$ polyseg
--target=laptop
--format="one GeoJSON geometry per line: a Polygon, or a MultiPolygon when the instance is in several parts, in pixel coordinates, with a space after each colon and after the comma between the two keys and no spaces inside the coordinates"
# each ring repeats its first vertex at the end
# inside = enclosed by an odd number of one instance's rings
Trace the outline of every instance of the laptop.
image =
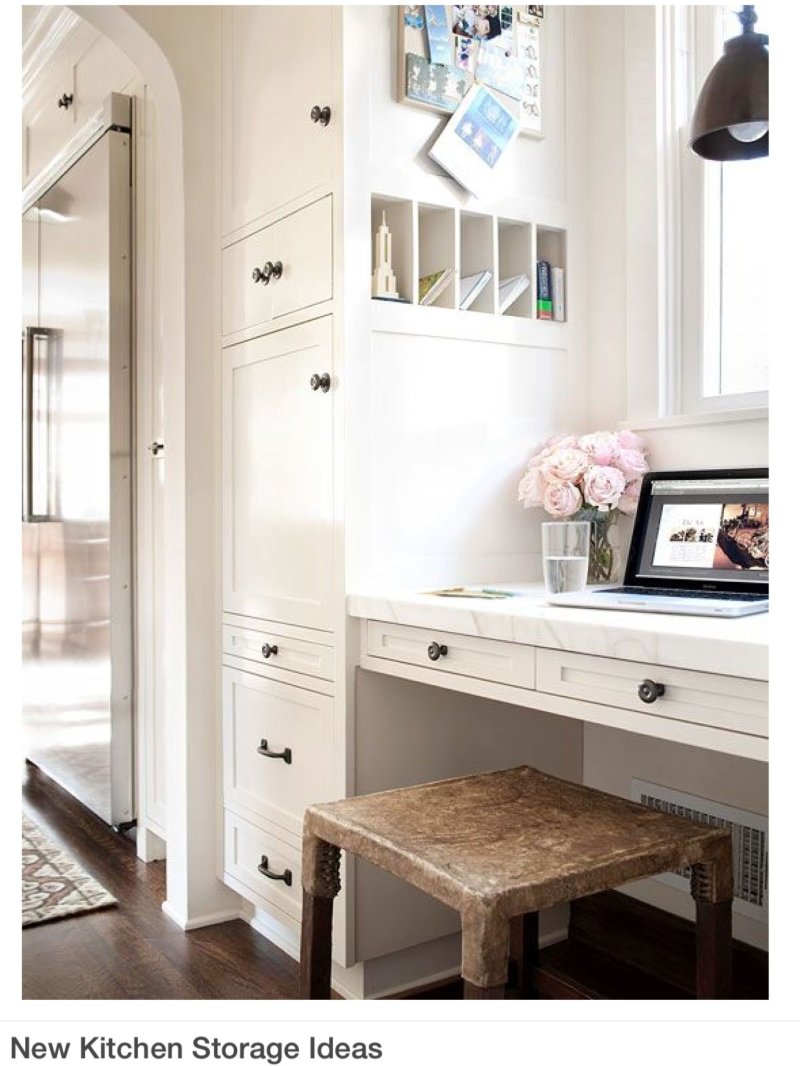
{"type": "Polygon", "coordinates": [[[696,615],[733,617],[768,611],[769,552],[768,547],[769,488],[767,468],[727,471],[650,472],[643,479],[623,586],[590,588],[582,592],[556,594],[548,598],[553,605],[696,615]]]}

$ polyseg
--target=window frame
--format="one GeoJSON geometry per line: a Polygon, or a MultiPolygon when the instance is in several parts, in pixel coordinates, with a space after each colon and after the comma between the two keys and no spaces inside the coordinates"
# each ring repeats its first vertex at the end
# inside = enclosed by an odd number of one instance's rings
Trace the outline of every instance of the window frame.
{"type": "Polygon", "coordinates": [[[662,25],[662,84],[661,131],[665,201],[661,215],[662,283],[665,364],[662,368],[659,407],[662,416],[713,416],[725,412],[767,410],[768,390],[730,394],[704,394],[715,372],[709,354],[720,350],[720,274],[710,263],[708,250],[720,246],[722,164],[705,161],[687,148],[692,112],[702,84],[721,51],[723,40],[722,20],[718,14],[720,5],[665,8],[662,25]]]}

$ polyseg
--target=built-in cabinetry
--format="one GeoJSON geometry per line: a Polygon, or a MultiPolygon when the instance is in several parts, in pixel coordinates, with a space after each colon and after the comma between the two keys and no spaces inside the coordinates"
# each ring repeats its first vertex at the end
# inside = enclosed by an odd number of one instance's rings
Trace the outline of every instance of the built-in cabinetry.
{"type": "MultiPolygon", "coordinates": [[[[467,207],[449,184],[433,175],[427,196],[403,184],[402,174],[370,185],[368,26],[396,14],[377,9],[301,8],[292,11],[288,45],[284,18],[267,8],[223,8],[221,274],[222,481],[221,878],[256,909],[253,920],[290,951],[299,948],[301,827],[305,806],[344,795],[514,763],[523,741],[539,752],[541,732],[535,718],[506,720],[501,733],[474,708],[454,708],[436,744],[423,727],[425,697],[398,715],[385,704],[356,707],[359,631],[346,612],[345,591],[368,551],[381,551],[388,538],[375,534],[391,509],[376,517],[372,478],[401,490],[418,453],[401,445],[411,426],[423,436],[428,470],[456,462],[449,417],[481,426],[467,441],[482,440],[488,411],[496,438],[510,439],[526,418],[534,363],[556,368],[566,337],[566,323],[536,322],[531,291],[501,316],[496,281],[506,271],[531,274],[546,225],[552,228],[551,256],[566,256],[566,215],[562,206],[538,202],[538,219],[525,197],[467,207]],[[393,237],[393,264],[400,292],[416,302],[402,305],[369,300],[370,248],[384,212],[393,237]],[[496,400],[478,384],[486,367],[463,384],[459,371],[480,358],[503,362],[510,393],[496,400]],[[457,272],[432,308],[418,306],[414,292],[420,275],[448,266],[457,272]],[[459,277],[489,267],[495,279],[468,313],[457,310],[459,277]],[[485,340],[496,349],[467,349],[451,374],[453,352],[418,339],[443,337],[485,340]],[[396,460],[381,463],[372,433],[397,444],[396,460]],[[381,425],[381,397],[391,409],[381,425]]],[[[451,965],[453,914],[355,864],[347,863],[335,921],[334,982],[357,996],[368,994],[371,981],[398,980],[385,956],[403,951],[403,979],[412,982],[451,965]]],[[[440,669],[483,671],[502,686],[533,685],[534,651],[499,643],[490,648],[455,633],[440,669]]],[[[383,634],[375,656],[409,655],[429,662],[429,639],[400,630],[383,634]]],[[[568,728],[546,747],[553,772],[577,774],[574,738],[568,728]]],[[[422,505],[397,519],[403,530],[437,524],[422,505]]]]}
{"type": "Polygon", "coordinates": [[[335,582],[336,569],[334,508],[335,396],[334,242],[336,203],[333,181],[339,131],[336,79],[340,16],[334,7],[297,8],[291,15],[291,46],[275,8],[223,8],[222,359],[223,624],[222,657],[223,881],[279,924],[291,941],[299,940],[302,815],[307,804],[334,796],[335,582]]]}

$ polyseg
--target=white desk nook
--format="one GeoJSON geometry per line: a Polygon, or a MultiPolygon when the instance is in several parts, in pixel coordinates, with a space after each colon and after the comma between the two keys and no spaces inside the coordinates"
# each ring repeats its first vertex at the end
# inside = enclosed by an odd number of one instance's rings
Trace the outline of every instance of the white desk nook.
{"type": "Polygon", "coordinates": [[[505,600],[455,599],[420,593],[370,592],[348,597],[349,614],[362,620],[361,667],[368,670],[636,733],[765,762],[768,750],[768,615],[723,619],[554,607],[546,603],[542,586],[512,586],[519,595],[505,600]]]}

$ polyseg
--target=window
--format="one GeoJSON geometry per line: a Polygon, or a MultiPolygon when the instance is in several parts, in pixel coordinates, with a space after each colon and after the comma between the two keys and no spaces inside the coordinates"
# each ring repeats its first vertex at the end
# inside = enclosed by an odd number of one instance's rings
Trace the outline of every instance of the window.
{"type": "MultiPolygon", "coordinates": [[[[769,202],[769,158],[720,164],[699,159],[687,147],[692,108],[708,71],[722,52],[723,42],[741,31],[735,8],[711,6],[673,8],[672,62],[673,116],[680,130],[674,142],[680,173],[674,255],[681,275],[674,291],[680,305],[673,308],[674,337],[681,342],[673,351],[673,413],[698,413],[766,405],[767,400],[769,285],[771,264],[763,206],[769,202]]],[[[758,31],[767,33],[766,7],[758,6],[758,31]]]]}

